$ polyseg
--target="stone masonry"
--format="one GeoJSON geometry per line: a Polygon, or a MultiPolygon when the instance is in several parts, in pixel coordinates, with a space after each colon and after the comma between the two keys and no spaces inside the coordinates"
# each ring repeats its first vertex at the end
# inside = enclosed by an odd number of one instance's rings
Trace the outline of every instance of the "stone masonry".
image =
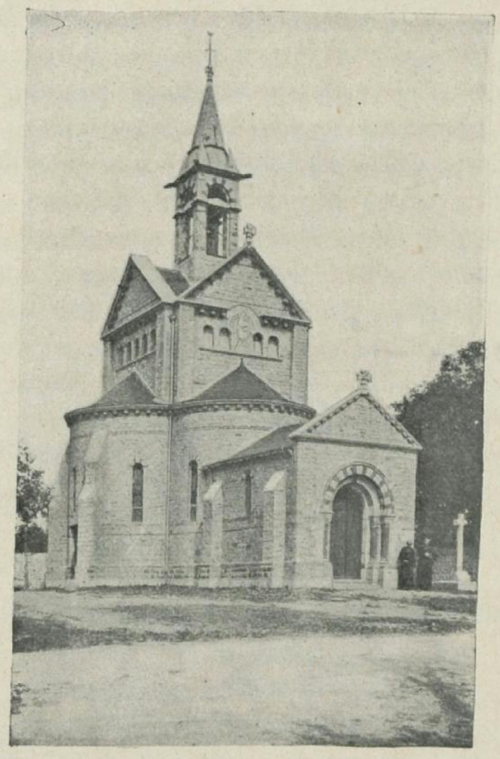
{"type": "Polygon", "coordinates": [[[209,586],[330,587],[339,582],[396,585],[396,555],[414,531],[416,461],[420,446],[372,395],[368,372],[359,372],[357,386],[351,394],[318,415],[308,404],[308,371],[309,317],[253,245],[254,228],[245,227],[246,245],[239,244],[240,182],[251,175],[241,173],[224,141],[213,89],[213,70],[208,67],[206,88],[193,140],[176,179],[165,186],[176,192],[174,269],[156,266],[146,255],[130,255],[103,330],[103,394],[94,404],[68,412],[65,417],[70,435],[49,517],[48,586],[140,585],[165,583],[209,586]]]}

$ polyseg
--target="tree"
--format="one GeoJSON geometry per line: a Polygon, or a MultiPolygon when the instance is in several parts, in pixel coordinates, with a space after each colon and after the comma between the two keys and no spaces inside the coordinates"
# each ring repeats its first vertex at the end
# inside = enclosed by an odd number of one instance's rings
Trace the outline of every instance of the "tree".
{"type": "Polygon", "coordinates": [[[27,551],[30,553],[43,553],[47,552],[48,539],[46,530],[37,523],[25,524],[21,523],[16,531],[15,548],[16,554],[27,551]]]}
{"type": "Polygon", "coordinates": [[[34,459],[29,452],[27,446],[21,445],[18,450],[17,469],[17,483],[16,506],[17,521],[16,534],[16,551],[22,540],[24,552],[28,550],[31,545],[40,546],[41,537],[39,531],[43,529],[35,523],[38,518],[47,516],[49,504],[52,496],[52,489],[45,484],[43,471],[34,467],[34,459]]]}
{"type": "Polygon", "coordinates": [[[484,344],[475,340],[456,353],[444,357],[438,373],[432,380],[413,389],[399,403],[393,404],[397,417],[422,445],[417,468],[417,542],[427,535],[438,545],[451,545],[454,539],[453,519],[461,511],[467,511],[469,527],[466,531],[468,546],[477,555],[479,543],[482,493],[483,449],[484,344]]]}

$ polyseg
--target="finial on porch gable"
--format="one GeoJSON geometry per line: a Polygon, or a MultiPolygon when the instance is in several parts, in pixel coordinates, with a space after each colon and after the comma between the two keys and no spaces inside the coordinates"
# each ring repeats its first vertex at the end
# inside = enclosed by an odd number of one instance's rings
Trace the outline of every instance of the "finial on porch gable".
{"type": "Polygon", "coordinates": [[[367,370],[361,370],[357,372],[356,377],[358,384],[359,388],[369,388],[373,380],[371,372],[367,370]]]}

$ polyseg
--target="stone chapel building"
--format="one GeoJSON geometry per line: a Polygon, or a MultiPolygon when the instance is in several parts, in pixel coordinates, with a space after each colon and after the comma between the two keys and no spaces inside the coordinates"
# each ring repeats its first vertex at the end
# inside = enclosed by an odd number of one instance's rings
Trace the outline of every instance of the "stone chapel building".
{"type": "Polygon", "coordinates": [[[163,583],[208,586],[331,587],[338,584],[366,582],[395,588],[397,556],[402,545],[414,535],[416,462],[420,446],[413,437],[371,394],[369,372],[359,371],[354,391],[318,415],[308,404],[308,336],[312,325],[306,313],[252,244],[255,230],[247,224],[243,247],[239,243],[240,183],[252,175],[242,173],[225,143],[214,96],[213,69],[208,63],[206,87],[193,139],[176,179],[166,186],[176,191],[174,268],[157,267],[144,254],[129,257],[101,336],[104,348],[102,397],[94,403],[64,415],[71,434],[49,516],[48,586],[134,585],[163,583]]]}

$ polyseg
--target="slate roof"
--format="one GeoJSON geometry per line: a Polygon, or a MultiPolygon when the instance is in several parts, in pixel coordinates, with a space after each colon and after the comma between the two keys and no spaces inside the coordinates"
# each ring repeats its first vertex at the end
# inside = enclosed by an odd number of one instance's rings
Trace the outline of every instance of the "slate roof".
{"type": "Polygon", "coordinates": [[[264,381],[247,368],[242,360],[239,366],[234,370],[216,382],[193,399],[197,401],[236,400],[259,400],[287,402],[285,398],[264,381]]]}
{"type": "Polygon", "coordinates": [[[240,174],[232,152],[226,148],[216,102],[214,88],[211,79],[208,79],[206,86],[195,129],[191,146],[183,161],[176,181],[165,186],[170,187],[175,186],[177,180],[199,164],[218,169],[228,171],[234,174],[240,174]]]}
{"type": "Polygon", "coordinates": [[[206,468],[216,467],[223,464],[260,456],[282,451],[292,446],[294,442],[290,437],[291,434],[301,427],[300,423],[274,429],[271,433],[268,433],[254,443],[248,446],[227,459],[210,464],[206,468]]]}
{"type": "MultiPolygon", "coordinates": [[[[154,395],[150,389],[137,372],[133,372],[117,384],[106,393],[96,402],[86,407],[85,410],[107,408],[120,406],[149,405],[157,403],[154,395]]],[[[79,412],[84,409],[78,409],[79,412]]],[[[70,415],[75,412],[69,412],[70,415]]]]}
{"type": "Polygon", "coordinates": [[[186,278],[179,270],[157,267],[156,267],[158,271],[174,293],[177,296],[184,292],[190,285],[189,281],[186,278]]]}

